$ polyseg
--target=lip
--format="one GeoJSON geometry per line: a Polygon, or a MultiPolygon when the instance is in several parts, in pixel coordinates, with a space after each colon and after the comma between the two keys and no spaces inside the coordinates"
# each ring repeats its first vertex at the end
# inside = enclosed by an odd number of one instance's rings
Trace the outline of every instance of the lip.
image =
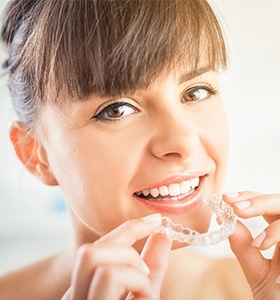
{"type": "Polygon", "coordinates": [[[199,177],[201,178],[205,176],[206,174],[207,173],[197,172],[189,172],[182,175],[177,175],[171,176],[163,180],[159,181],[155,184],[152,186],[150,186],[141,190],[141,191],[145,190],[149,190],[154,188],[158,188],[161,186],[169,186],[170,184],[179,183],[189,180],[193,178],[199,177]]]}
{"type": "Polygon", "coordinates": [[[205,182],[207,175],[202,175],[198,176],[198,173],[192,175],[184,176],[177,176],[173,177],[161,182],[157,183],[154,187],[158,187],[162,185],[167,185],[171,183],[180,182],[184,180],[188,180],[194,177],[200,177],[200,181],[199,185],[194,192],[180,200],[176,201],[172,200],[159,200],[151,201],[144,199],[146,198],[139,197],[135,194],[133,194],[133,197],[142,204],[148,207],[154,211],[159,212],[163,214],[182,214],[187,212],[199,205],[202,201],[205,182]]]}

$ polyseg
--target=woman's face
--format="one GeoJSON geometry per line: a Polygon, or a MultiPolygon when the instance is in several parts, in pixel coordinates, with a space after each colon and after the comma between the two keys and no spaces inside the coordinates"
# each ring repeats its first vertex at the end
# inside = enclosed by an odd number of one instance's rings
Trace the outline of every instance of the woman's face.
{"type": "Polygon", "coordinates": [[[225,173],[228,145],[228,135],[226,119],[218,88],[218,73],[201,70],[201,74],[192,79],[191,73],[179,74],[158,78],[149,88],[115,99],[94,97],[83,102],[74,102],[61,107],[47,106],[42,115],[42,143],[47,153],[50,166],[59,184],[64,191],[71,212],[77,226],[89,238],[95,238],[106,233],[124,221],[157,212],[170,217],[173,221],[203,232],[207,230],[210,218],[210,211],[201,200],[220,190],[225,173]]]}

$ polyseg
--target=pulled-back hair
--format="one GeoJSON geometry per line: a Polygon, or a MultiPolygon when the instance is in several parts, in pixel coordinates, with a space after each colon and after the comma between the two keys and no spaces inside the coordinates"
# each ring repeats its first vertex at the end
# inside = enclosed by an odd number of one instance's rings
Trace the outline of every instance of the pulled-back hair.
{"type": "Polygon", "coordinates": [[[80,101],[94,94],[105,96],[115,96],[147,87],[158,75],[176,68],[187,67],[194,71],[203,60],[204,67],[214,70],[226,66],[226,55],[225,46],[220,26],[208,3],[204,0],[11,0],[6,9],[2,27],[1,36],[9,51],[9,57],[3,66],[9,70],[10,78],[9,85],[15,109],[20,119],[27,127],[32,128],[39,114],[40,108],[48,101],[80,101]]]}

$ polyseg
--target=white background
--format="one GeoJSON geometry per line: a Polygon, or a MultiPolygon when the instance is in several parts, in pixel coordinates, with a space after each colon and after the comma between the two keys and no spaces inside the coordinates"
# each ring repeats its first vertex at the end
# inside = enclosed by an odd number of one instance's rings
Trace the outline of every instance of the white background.
{"type": "MultiPolygon", "coordinates": [[[[229,170],[224,191],[251,190],[266,193],[280,193],[279,157],[280,149],[280,107],[279,102],[280,78],[279,74],[280,66],[280,0],[211,0],[221,19],[229,46],[230,66],[226,74],[222,75],[223,87],[223,96],[228,114],[231,133],[231,144],[229,170]]],[[[14,118],[6,85],[6,78],[1,77],[0,82],[0,257],[0,274],[10,269],[53,253],[63,248],[70,240],[70,226],[68,217],[63,207],[63,197],[58,189],[46,187],[31,176],[25,171],[14,155],[8,136],[8,125],[14,118]]],[[[198,250],[213,256],[227,256],[231,255],[226,242],[219,245],[198,250]]],[[[254,235],[261,231],[265,226],[261,219],[257,218],[247,223],[251,228],[254,235]]],[[[1,12],[7,0],[0,0],[1,12]]],[[[4,59],[4,51],[1,47],[0,60],[4,59]]]]}

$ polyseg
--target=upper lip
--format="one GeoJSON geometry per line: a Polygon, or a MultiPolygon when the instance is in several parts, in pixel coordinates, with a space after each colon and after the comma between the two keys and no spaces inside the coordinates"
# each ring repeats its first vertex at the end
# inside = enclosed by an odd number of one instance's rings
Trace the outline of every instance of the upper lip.
{"type": "Polygon", "coordinates": [[[149,186],[137,191],[138,192],[145,190],[150,190],[154,188],[158,188],[162,186],[168,186],[171,184],[184,182],[183,181],[189,180],[193,178],[205,176],[208,173],[204,172],[192,171],[193,172],[188,171],[188,172],[182,174],[172,175],[165,177],[165,179],[157,181],[155,184],[149,186]]]}

